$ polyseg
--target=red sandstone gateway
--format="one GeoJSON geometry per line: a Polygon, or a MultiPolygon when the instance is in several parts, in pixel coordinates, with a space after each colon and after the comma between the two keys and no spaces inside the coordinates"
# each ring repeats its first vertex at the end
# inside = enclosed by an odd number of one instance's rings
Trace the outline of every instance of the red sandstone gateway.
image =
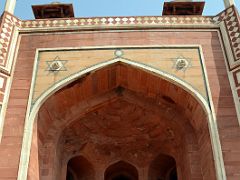
{"type": "Polygon", "coordinates": [[[232,0],[224,0],[226,9],[215,16],[201,16],[205,2],[174,1],[164,4],[163,16],[143,17],[115,17],[75,18],[71,4],[61,4],[33,5],[36,20],[21,20],[13,15],[16,0],[6,0],[5,13],[1,16],[0,37],[0,100],[1,104],[0,119],[0,133],[1,137],[0,152],[0,179],[33,180],[224,180],[240,180],[240,174],[240,58],[240,18],[232,0]]]}

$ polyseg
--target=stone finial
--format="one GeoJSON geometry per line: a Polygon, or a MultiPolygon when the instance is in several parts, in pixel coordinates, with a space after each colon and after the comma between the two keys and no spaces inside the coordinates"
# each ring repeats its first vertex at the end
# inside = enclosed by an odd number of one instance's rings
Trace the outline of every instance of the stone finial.
{"type": "Polygon", "coordinates": [[[235,4],[234,0],[224,0],[225,9],[226,8],[227,8],[235,4]]]}
{"type": "Polygon", "coordinates": [[[16,0],[6,0],[5,7],[5,11],[10,12],[8,13],[14,14],[14,12],[16,4],[16,0]]]}

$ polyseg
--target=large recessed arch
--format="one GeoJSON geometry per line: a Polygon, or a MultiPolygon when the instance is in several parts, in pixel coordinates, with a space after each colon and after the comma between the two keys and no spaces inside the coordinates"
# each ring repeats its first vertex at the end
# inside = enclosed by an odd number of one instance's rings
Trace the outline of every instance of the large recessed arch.
{"type": "Polygon", "coordinates": [[[222,155],[220,147],[219,139],[217,130],[216,125],[214,121],[214,115],[211,110],[206,100],[193,88],[188,84],[181,80],[176,78],[171,75],[156,69],[149,67],[145,65],[130,61],[122,59],[116,59],[111,61],[105,62],[91,67],[77,73],[56,84],[46,91],[42,96],[38,98],[33,107],[28,110],[29,115],[26,120],[24,137],[23,141],[23,145],[20,162],[19,173],[18,179],[26,179],[30,153],[31,147],[31,140],[33,128],[34,121],[40,108],[46,100],[59,90],[63,88],[77,80],[82,77],[90,73],[109,66],[115,64],[121,63],[138,69],[152,75],[164,80],[175,86],[173,87],[178,87],[187,92],[194,100],[198,102],[200,106],[207,116],[206,120],[209,127],[210,135],[212,144],[212,148],[213,152],[215,165],[217,177],[219,179],[224,179],[225,175],[223,165],[222,155]]]}

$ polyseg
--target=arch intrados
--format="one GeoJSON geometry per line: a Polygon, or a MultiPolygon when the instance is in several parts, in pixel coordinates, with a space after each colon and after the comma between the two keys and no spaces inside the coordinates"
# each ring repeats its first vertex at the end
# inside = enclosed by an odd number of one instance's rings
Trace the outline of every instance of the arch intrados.
{"type": "MultiPolygon", "coordinates": [[[[156,107],[156,109],[152,109],[155,108],[152,106],[150,107],[146,106],[148,107],[143,107],[150,111],[163,118],[171,127],[175,127],[180,134],[186,134],[187,131],[187,134],[196,135],[194,130],[190,123],[187,121],[185,117],[180,114],[179,115],[176,121],[168,118],[169,113],[166,113],[166,111],[161,109],[161,107],[156,107]],[[160,111],[162,112],[157,112],[160,111]]],[[[81,123],[79,120],[88,116],[88,114],[92,112],[92,111],[85,113],[85,110],[83,110],[81,115],[81,112],[77,112],[76,115],[73,116],[76,118],[66,120],[66,123],[61,127],[65,127],[63,129],[59,129],[59,131],[56,131],[55,136],[54,136],[57,140],[57,137],[61,134],[67,129],[72,126],[74,126],[75,123],[81,123]]],[[[109,100],[107,100],[103,102],[100,102],[104,104],[100,106],[97,103],[94,107],[93,105],[93,109],[99,109],[103,108],[109,104],[110,103],[118,101],[118,99],[113,100],[115,101],[106,102],[109,100]]],[[[142,97],[137,97],[135,96],[132,98],[137,99],[142,97]]],[[[129,103],[135,104],[135,102],[131,102],[129,103]]],[[[123,100],[125,100],[124,97],[123,95],[123,100]]],[[[155,103],[154,106],[156,106],[155,103]]],[[[87,107],[86,110],[87,112],[87,107]]]]}
{"type": "MultiPolygon", "coordinates": [[[[161,124],[158,128],[162,129],[157,132],[161,132],[162,136],[158,135],[154,137],[152,137],[152,139],[148,141],[147,140],[143,138],[142,141],[146,141],[152,144],[152,152],[158,151],[163,152],[167,152],[172,156],[177,156],[178,151],[177,147],[186,143],[187,143],[186,139],[191,138],[196,135],[193,130],[190,133],[189,130],[185,131],[181,129],[181,132],[179,129],[177,124],[173,125],[172,126],[173,123],[169,124],[165,121],[163,127],[161,124]],[[159,145],[160,142],[165,142],[164,145],[159,145]],[[166,129],[164,129],[166,123],[168,124],[166,129]],[[171,140],[171,135],[173,136],[171,140]]],[[[64,128],[60,136],[61,141],[56,142],[53,139],[53,143],[55,142],[55,145],[57,145],[57,149],[69,149],[66,153],[66,158],[67,158],[76,152],[77,152],[80,147],[82,147],[82,144],[79,144],[75,143],[74,139],[80,139],[84,142],[91,142],[91,137],[90,133],[86,138],[85,134],[90,132],[88,131],[84,131],[87,129],[83,128],[87,125],[80,125],[83,123],[80,121],[75,121],[69,126],[64,128]],[[65,144],[64,141],[68,140],[69,142],[65,144]]],[[[107,131],[107,129],[103,130],[101,126],[96,125],[96,126],[90,128],[95,129],[93,136],[97,134],[99,136],[110,136],[103,133],[101,133],[107,131]]],[[[149,134],[149,132],[145,132],[141,134],[135,134],[134,136],[138,135],[138,137],[144,137],[144,135],[149,134]]],[[[116,138],[116,141],[118,141],[122,142],[123,138],[116,138]]],[[[197,141],[195,137],[193,141],[191,142],[197,144],[197,141]]],[[[132,141],[128,142],[129,141],[124,141],[127,143],[134,144],[132,141]]],[[[86,122],[91,121],[90,119],[87,119],[86,122]]],[[[127,148],[130,147],[128,146],[130,145],[123,146],[127,148]]],[[[141,148],[145,149],[141,146],[139,146],[139,150],[141,148]]],[[[90,124],[94,124],[92,122],[96,122],[94,121],[93,120],[90,124]]],[[[54,147],[56,146],[51,146],[54,147]]]]}
{"type": "MultiPolygon", "coordinates": [[[[194,93],[192,91],[190,93],[185,90],[186,88],[185,86],[185,89],[177,85],[175,84],[177,83],[173,83],[170,81],[166,80],[166,78],[162,78],[162,76],[156,76],[157,74],[145,69],[133,66],[133,68],[138,69],[142,69],[139,71],[147,72],[148,76],[152,76],[155,78],[163,79],[165,84],[169,86],[174,86],[173,88],[177,89],[175,88],[181,89],[177,92],[183,92],[180,94],[188,94],[189,97],[194,103],[200,101],[200,100],[193,97],[191,93],[194,93]],[[152,74],[154,75],[151,75],[152,74]]],[[[66,82],[66,84],[65,86],[54,93],[54,96],[51,96],[43,102],[45,106],[49,100],[54,99],[54,97],[60,97],[62,94],[64,97],[64,93],[65,89],[68,89],[65,87],[74,86],[73,83],[81,81],[81,78],[87,74],[80,76],[80,80],[78,79],[72,82],[66,82]]],[[[165,96],[165,101],[169,101],[172,100],[165,95],[163,97],[162,95],[162,100],[165,96]],[[169,98],[171,100],[168,100],[169,98]],[[167,97],[168,99],[166,99],[167,97]]],[[[106,67],[105,65],[104,67],[94,70],[94,72],[100,72],[102,68],[106,67]]],[[[197,93],[202,99],[202,103],[205,103],[205,99],[198,93],[197,93]]],[[[180,102],[176,102],[179,104],[177,104],[178,106],[185,105],[184,101],[187,101],[183,99],[183,103],[181,104],[178,103],[180,102]]],[[[203,108],[201,104],[199,104],[199,105],[205,113],[206,115],[206,108],[203,108]]],[[[173,78],[172,76],[173,80],[178,81],[174,76],[173,78]]],[[[41,96],[37,101],[35,104],[43,97],[41,96]]],[[[109,65],[113,65],[119,63],[117,62],[114,63],[109,65]]],[[[86,81],[90,81],[91,83],[91,78],[90,78],[86,81]]],[[[124,62],[123,64],[126,65],[130,65],[128,64],[124,62]]],[[[145,96],[147,96],[147,95],[145,91],[145,96]]],[[[193,89],[194,90],[191,86],[187,85],[193,89]]],[[[59,104],[56,104],[56,108],[58,105],[59,104]]],[[[89,72],[86,73],[89,74],[91,73],[89,72]]],[[[127,87],[123,87],[126,89],[127,89],[127,87]]],[[[60,84],[61,84],[61,82],[57,83],[60,84]]],[[[93,77],[95,76],[91,76],[89,77],[93,77]]],[[[34,105],[33,110],[35,106],[36,105],[34,105]]],[[[190,118],[187,119],[191,119],[191,116],[190,118]]],[[[130,63],[131,67],[132,65],[130,63]]],[[[120,85],[123,86],[125,85],[120,85]]],[[[158,93],[157,91],[156,94],[158,93]]],[[[175,96],[177,95],[172,95],[175,96]]],[[[179,81],[181,81],[180,79],[179,81]]],[[[133,91],[135,91],[134,89],[133,91]]],[[[42,105],[41,107],[43,107],[42,105]]],[[[76,117],[75,115],[74,117],[76,117]]]]}

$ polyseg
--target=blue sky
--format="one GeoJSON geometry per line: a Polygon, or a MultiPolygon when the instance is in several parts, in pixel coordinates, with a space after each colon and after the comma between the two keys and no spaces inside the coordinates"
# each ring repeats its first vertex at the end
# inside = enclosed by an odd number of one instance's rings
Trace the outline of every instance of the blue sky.
{"type": "MultiPolygon", "coordinates": [[[[161,15],[164,0],[114,0],[57,0],[65,3],[73,3],[75,15],[75,17],[84,17],[105,16],[148,16],[161,15]]],[[[45,4],[53,2],[55,0],[17,0],[17,7],[16,5],[15,15],[21,19],[34,19],[31,8],[31,5],[41,4],[45,4]]],[[[224,9],[224,5],[223,0],[205,0],[206,3],[204,11],[204,15],[215,15],[224,9]]],[[[0,0],[0,13],[2,13],[5,4],[5,0],[0,0]]],[[[240,10],[240,0],[235,0],[237,6],[240,10]]]]}

